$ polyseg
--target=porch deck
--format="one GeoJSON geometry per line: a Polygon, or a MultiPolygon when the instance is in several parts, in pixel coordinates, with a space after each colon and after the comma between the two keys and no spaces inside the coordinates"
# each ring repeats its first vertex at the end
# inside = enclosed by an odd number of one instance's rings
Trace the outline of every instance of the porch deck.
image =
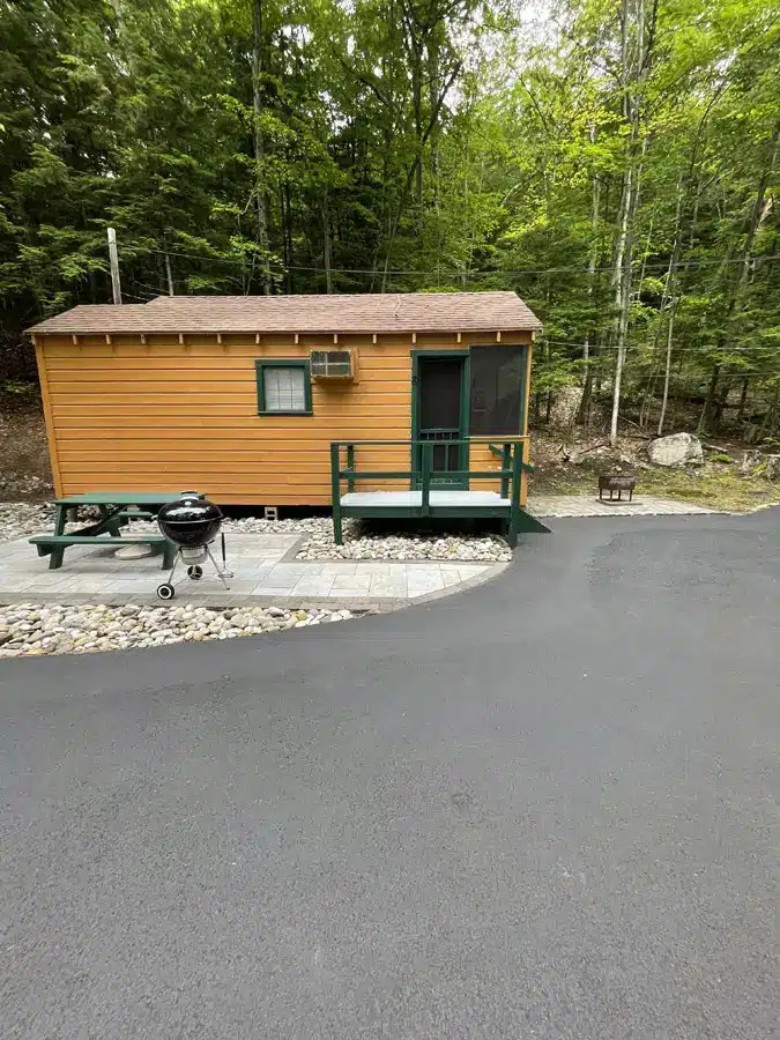
{"type": "MultiPolygon", "coordinates": [[[[498,492],[461,490],[437,490],[431,489],[429,497],[429,506],[432,512],[441,508],[455,508],[460,510],[482,509],[486,507],[500,507],[505,510],[511,506],[511,499],[502,497],[498,492]]],[[[409,508],[418,509],[422,507],[422,491],[390,491],[352,492],[341,496],[341,507],[386,508],[409,508]]]]}
{"type": "Polygon", "coordinates": [[[442,519],[495,518],[503,520],[508,544],[514,548],[519,532],[548,532],[547,528],[523,509],[520,503],[523,474],[533,470],[524,457],[528,438],[519,437],[498,443],[486,438],[473,438],[462,442],[444,441],[440,443],[487,444],[498,463],[495,469],[434,472],[432,464],[437,441],[386,441],[334,442],[331,446],[331,466],[334,539],[338,545],[342,543],[342,521],[344,517],[413,519],[418,518],[442,519]],[[410,459],[418,456],[421,460],[420,467],[402,471],[359,470],[357,464],[361,446],[379,447],[384,445],[408,446],[410,459]],[[409,490],[384,490],[354,491],[355,484],[360,480],[383,481],[409,481],[409,490]],[[496,480],[499,490],[469,490],[468,485],[472,479],[481,481],[496,480]],[[466,489],[442,486],[447,480],[466,484],[466,489]],[[341,484],[346,481],[348,491],[343,494],[341,484]],[[346,452],[346,467],[342,463],[342,451],[346,452]]]}

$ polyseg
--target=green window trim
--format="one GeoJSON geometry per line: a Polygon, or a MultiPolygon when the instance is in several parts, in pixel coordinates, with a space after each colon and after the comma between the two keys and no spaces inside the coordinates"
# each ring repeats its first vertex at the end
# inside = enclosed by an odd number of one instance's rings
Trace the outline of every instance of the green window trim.
{"type": "Polygon", "coordinates": [[[268,416],[283,416],[287,415],[308,416],[313,414],[310,364],[308,359],[296,358],[276,358],[272,359],[259,359],[255,361],[257,390],[257,406],[259,415],[268,416]],[[304,399],[305,407],[301,410],[269,410],[266,406],[265,379],[264,371],[268,368],[301,368],[304,372],[304,399]]]}

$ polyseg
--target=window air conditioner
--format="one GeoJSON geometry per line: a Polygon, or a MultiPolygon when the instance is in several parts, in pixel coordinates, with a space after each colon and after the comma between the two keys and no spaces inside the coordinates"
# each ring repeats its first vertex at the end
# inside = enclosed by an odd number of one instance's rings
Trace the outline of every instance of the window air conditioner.
{"type": "Polygon", "coordinates": [[[353,353],[349,350],[313,350],[310,357],[312,377],[318,379],[334,379],[349,380],[355,378],[353,353]]]}

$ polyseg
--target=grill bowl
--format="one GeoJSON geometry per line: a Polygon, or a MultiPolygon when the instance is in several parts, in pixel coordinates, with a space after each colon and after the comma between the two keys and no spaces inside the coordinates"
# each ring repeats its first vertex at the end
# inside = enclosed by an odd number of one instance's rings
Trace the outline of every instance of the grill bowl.
{"type": "Polygon", "coordinates": [[[161,532],[167,539],[181,547],[191,548],[208,545],[217,537],[221,527],[223,516],[218,506],[204,497],[192,492],[183,492],[179,499],[162,506],[156,518],[161,532]]]}

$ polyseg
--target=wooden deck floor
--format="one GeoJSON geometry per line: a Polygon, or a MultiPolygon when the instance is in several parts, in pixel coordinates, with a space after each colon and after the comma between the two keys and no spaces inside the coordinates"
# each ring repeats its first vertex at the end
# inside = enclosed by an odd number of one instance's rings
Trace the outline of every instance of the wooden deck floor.
{"type": "MultiPolygon", "coordinates": [[[[443,489],[430,491],[430,507],[435,508],[457,508],[467,512],[471,508],[500,507],[509,508],[511,504],[509,498],[503,498],[496,492],[443,489]]],[[[422,492],[418,490],[400,491],[351,492],[341,496],[341,506],[347,508],[377,507],[382,508],[420,508],[422,504],[422,492]]]]}

